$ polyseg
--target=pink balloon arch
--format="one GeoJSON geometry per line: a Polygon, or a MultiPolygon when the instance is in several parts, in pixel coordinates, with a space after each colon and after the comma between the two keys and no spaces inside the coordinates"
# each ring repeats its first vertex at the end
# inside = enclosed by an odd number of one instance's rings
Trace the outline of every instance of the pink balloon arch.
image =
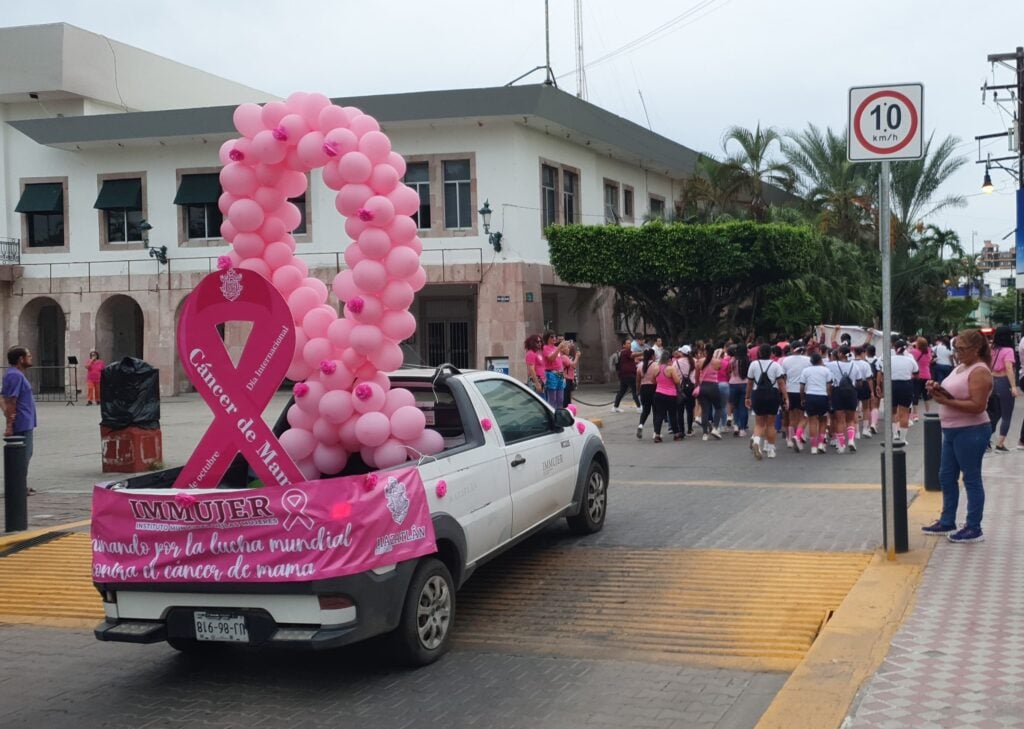
{"type": "Polygon", "coordinates": [[[296,346],[287,375],[295,382],[295,402],[286,415],[291,427],[279,440],[307,479],[341,471],[356,451],[371,468],[395,466],[420,454],[435,454],[444,448],[441,435],[425,428],[425,419],[409,389],[393,388],[385,373],[399,368],[404,360],[400,342],[413,334],[417,324],[408,307],[427,280],[419,259],[423,247],[411,215],[419,209],[418,193],[401,182],[407,166],[375,119],[355,107],[337,107],[323,94],[296,92],[282,102],[239,105],[232,118],[242,137],[225,142],[220,149],[222,233],[233,249],[219,260],[219,266],[249,269],[270,280],[286,299],[296,326],[296,346]],[[342,317],[328,302],[329,290],[295,254],[296,242],[290,233],[300,224],[300,211],[290,200],[306,191],[306,172],[321,168],[325,185],[336,192],[335,207],[346,218],[345,231],[353,241],[343,252],[348,269],[337,274],[331,288],[344,307],[342,317]]]}

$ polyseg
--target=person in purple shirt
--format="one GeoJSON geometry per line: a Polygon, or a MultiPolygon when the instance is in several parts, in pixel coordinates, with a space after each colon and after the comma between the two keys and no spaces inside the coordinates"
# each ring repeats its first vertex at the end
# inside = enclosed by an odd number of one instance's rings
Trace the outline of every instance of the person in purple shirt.
{"type": "Polygon", "coordinates": [[[1,394],[3,399],[4,411],[6,418],[5,437],[14,435],[25,437],[26,460],[30,462],[33,451],[33,432],[37,425],[36,409],[31,386],[24,373],[32,364],[32,354],[26,347],[14,346],[7,351],[7,358],[10,366],[3,377],[1,394]]]}

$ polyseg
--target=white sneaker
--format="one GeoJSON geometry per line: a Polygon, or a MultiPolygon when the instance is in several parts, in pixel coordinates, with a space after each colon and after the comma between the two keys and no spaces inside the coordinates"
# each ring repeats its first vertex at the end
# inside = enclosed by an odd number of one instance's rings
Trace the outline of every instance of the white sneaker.
{"type": "Polygon", "coordinates": [[[702,441],[703,441],[707,442],[709,439],[709,437],[707,433],[706,433],[702,435],[702,441]]]}
{"type": "MultiPolygon", "coordinates": [[[[742,438],[742,437],[746,437],[748,433],[746,429],[740,429],[738,432],[738,436],[742,438]]],[[[1017,450],[1024,450],[1024,445],[1019,445],[1017,450]]]]}
{"type": "Polygon", "coordinates": [[[719,440],[721,440],[722,436],[720,432],[719,432],[717,428],[713,428],[711,431],[711,436],[719,440]]]}
{"type": "Polygon", "coordinates": [[[810,453],[811,455],[815,455],[819,454],[819,450],[817,446],[812,446],[810,453]]]}
{"type": "Polygon", "coordinates": [[[786,443],[788,448],[793,449],[795,450],[796,448],[794,439],[787,439],[786,443]]]}
{"type": "Polygon", "coordinates": [[[861,435],[861,437],[865,439],[869,439],[871,438],[871,434],[870,430],[864,430],[861,435]]]}
{"type": "Polygon", "coordinates": [[[767,458],[772,459],[776,458],[776,450],[774,446],[770,445],[769,444],[767,452],[767,458]]]}
{"type": "Polygon", "coordinates": [[[852,439],[848,444],[848,448],[849,452],[854,453],[857,451],[856,445],[854,440],[853,442],[852,439]]]}
{"type": "Polygon", "coordinates": [[[802,451],[803,445],[800,439],[794,439],[794,443],[793,447],[795,452],[799,453],[802,451]]]}
{"type": "Polygon", "coordinates": [[[843,445],[841,446],[837,446],[837,453],[842,454],[846,453],[846,447],[847,446],[843,445]]]}
{"type": "Polygon", "coordinates": [[[755,436],[752,440],[751,445],[754,457],[758,460],[762,460],[762,448],[760,438],[755,436]]]}

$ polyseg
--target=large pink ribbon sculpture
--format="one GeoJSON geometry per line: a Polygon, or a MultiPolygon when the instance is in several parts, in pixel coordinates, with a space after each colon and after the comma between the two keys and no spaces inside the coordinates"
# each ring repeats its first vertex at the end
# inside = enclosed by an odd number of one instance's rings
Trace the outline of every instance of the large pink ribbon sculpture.
{"type": "Polygon", "coordinates": [[[234,124],[243,137],[226,142],[220,149],[223,223],[220,231],[233,248],[221,261],[221,269],[238,268],[264,276],[284,296],[296,329],[294,350],[286,375],[296,381],[295,404],[286,415],[291,428],[280,441],[307,480],[341,471],[356,450],[370,467],[386,468],[423,454],[432,454],[444,449],[441,435],[425,428],[425,418],[408,389],[391,389],[386,372],[400,368],[404,358],[399,343],[413,334],[417,323],[409,310],[415,293],[426,284],[426,274],[420,263],[422,243],[411,215],[419,209],[419,194],[401,182],[407,168],[374,118],[353,107],[337,107],[323,94],[297,92],[282,102],[240,105],[234,112],[234,124]],[[291,234],[300,221],[300,211],[289,201],[307,190],[306,172],[322,167],[325,185],[336,192],[335,207],[346,218],[345,231],[352,240],[343,254],[349,268],[336,275],[332,289],[344,306],[343,317],[328,302],[328,286],[309,275],[307,264],[295,256],[295,241],[291,234]]]}

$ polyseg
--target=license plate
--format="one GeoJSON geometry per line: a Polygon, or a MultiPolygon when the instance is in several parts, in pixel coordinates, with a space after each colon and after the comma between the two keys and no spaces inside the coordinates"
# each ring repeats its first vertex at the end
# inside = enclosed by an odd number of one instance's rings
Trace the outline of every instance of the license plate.
{"type": "Polygon", "coordinates": [[[195,629],[195,636],[198,641],[239,642],[246,643],[250,640],[244,616],[196,611],[194,615],[195,629]]]}

